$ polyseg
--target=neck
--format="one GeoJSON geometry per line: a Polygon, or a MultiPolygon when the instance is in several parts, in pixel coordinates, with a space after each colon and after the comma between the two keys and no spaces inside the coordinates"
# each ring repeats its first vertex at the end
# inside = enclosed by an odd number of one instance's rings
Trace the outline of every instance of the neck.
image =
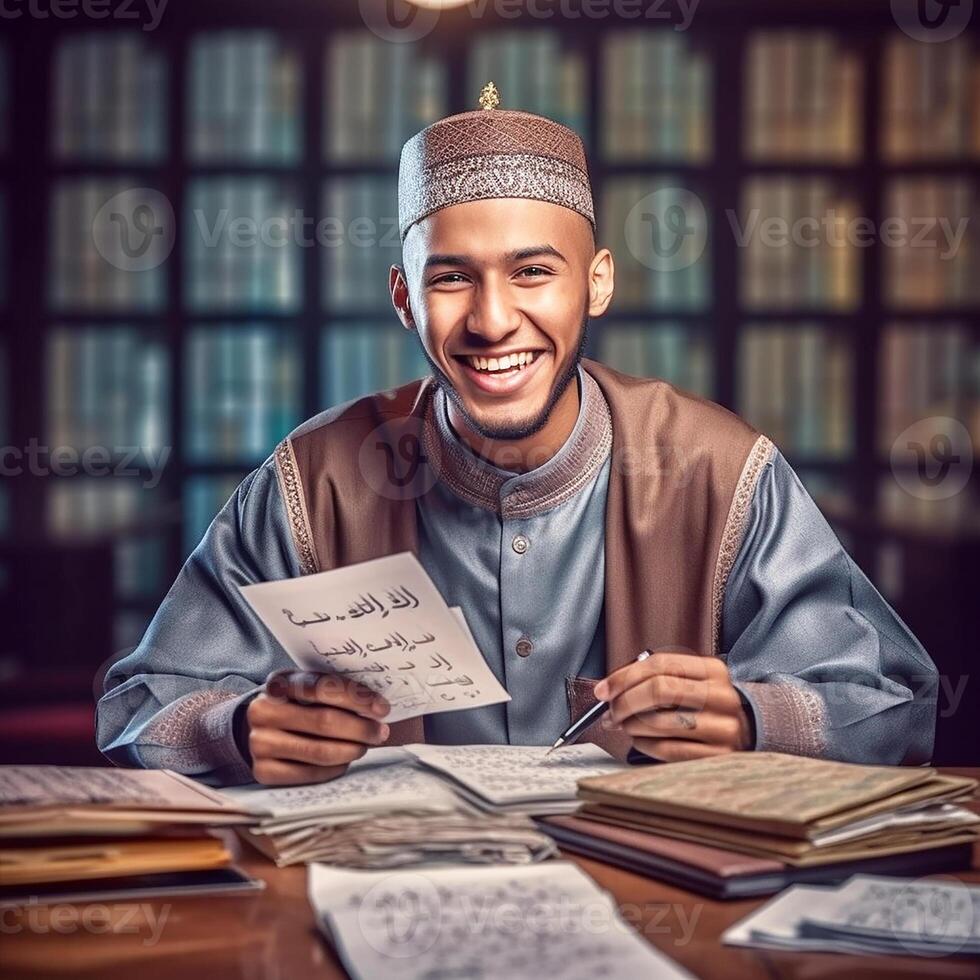
{"type": "Polygon", "coordinates": [[[481,435],[469,426],[452,400],[448,400],[448,414],[450,423],[463,442],[477,455],[498,467],[518,472],[526,472],[544,464],[558,452],[568,439],[578,418],[580,402],[579,384],[577,376],[574,383],[570,383],[554,405],[545,425],[533,434],[518,440],[497,440],[481,435]]]}

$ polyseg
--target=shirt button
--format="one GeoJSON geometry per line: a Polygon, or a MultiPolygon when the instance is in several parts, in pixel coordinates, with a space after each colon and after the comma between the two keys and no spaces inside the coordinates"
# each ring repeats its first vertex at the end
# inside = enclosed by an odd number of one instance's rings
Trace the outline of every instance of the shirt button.
{"type": "Polygon", "coordinates": [[[523,555],[528,550],[529,544],[529,540],[522,534],[517,534],[512,541],[512,549],[518,554],[523,555]]]}
{"type": "Polygon", "coordinates": [[[527,636],[522,636],[517,642],[515,646],[515,650],[518,655],[522,657],[526,657],[529,656],[533,649],[533,644],[527,636]]]}

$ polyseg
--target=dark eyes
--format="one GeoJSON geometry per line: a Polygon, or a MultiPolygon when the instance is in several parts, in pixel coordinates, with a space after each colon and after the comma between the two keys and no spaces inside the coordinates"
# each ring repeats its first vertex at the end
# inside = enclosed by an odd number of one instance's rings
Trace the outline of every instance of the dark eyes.
{"type": "MultiPolygon", "coordinates": [[[[530,266],[522,269],[516,274],[520,277],[535,278],[551,275],[550,271],[542,267],[534,266],[530,266]]],[[[433,280],[429,285],[454,284],[457,282],[465,281],[465,277],[459,273],[448,273],[433,280]]]]}

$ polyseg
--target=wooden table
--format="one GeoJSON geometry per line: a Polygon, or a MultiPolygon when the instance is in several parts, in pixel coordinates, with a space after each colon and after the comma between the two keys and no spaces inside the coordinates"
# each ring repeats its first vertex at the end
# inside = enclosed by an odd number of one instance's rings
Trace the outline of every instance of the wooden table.
{"type": "MultiPolygon", "coordinates": [[[[127,980],[186,980],[236,978],[243,980],[282,980],[311,977],[341,978],[346,975],[330,948],[317,932],[306,894],[305,867],[278,869],[247,847],[239,851],[243,867],[268,882],[265,891],[253,895],[67,906],[0,914],[0,974],[5,978],[69,976],[127,980]]],[[[773,952],[722,946],[719,936],[728,927],[762,903],[760,899],[719,902],[592,860],[568,855],[617,899],[624,917],[660,949],[703,980],[752,978],[814,980],[837,978],[980,978],[980,964],[964,958],[883,957],[773,952]]],[[[965,882],[980,883],[980,845],[974,851],[973,870],[956,875],[965,882]]],[[[947,770],[978,777],[980,769],[947,770]]]]}

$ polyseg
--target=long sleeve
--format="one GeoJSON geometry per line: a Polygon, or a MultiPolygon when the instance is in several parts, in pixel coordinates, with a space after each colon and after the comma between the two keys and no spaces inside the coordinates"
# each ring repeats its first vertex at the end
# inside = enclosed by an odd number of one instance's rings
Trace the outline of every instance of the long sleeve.
{"type": "Polygon", "coordinates": [[[751,706],[756,728],[756,749],[864,763],[919,764],[929,761],[933,747],[938,673],[928,654],[843,548],[787,461],[777,451],[760,476],[746,530],[729,580],[723,609],[722,648],[733,682],[751,706]]]}
{"type": "Polygon", "coordinates": [[[250,767],[237,746],[233,726],[236,710],[257,693],[269,672],[292,663],[241,596],[236,586],[300,575],[272,458],[244,480],[211,524],[202,541],[187,560],[134,652],[113,665],[105,678],[105,693],[97,707],[97,742],[100,750],[118,765],[173,769],[214,785],[233,785],[251,780],[250,767]]]}

